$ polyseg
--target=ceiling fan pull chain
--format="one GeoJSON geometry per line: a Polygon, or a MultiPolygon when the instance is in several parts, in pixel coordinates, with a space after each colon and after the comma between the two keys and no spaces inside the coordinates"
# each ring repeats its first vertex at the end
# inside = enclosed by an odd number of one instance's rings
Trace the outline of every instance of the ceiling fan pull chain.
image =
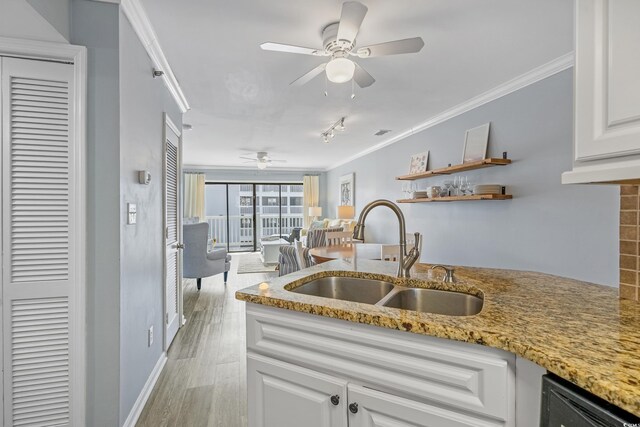
{"type": "Polygon", "coordinates": [[[351,99],[353,100],[355,97],[355,81],[356,80],[352,79],[352,88],[351,99]]]}
{"type": "Polygon", "coordinates": [[[325,74],[325,87],[324,96],[327,97],[328,95],[328,79],[326,73],[325,74]]]}

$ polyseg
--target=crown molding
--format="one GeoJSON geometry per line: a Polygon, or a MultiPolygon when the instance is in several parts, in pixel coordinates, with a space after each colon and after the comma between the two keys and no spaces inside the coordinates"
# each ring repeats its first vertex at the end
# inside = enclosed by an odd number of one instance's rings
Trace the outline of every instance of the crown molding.
{"type": "Polygon", "coordinates": [[[437,125],[488,103],[510,94],[574,66],[574,53],[570,52],[530,71],[504,83],[432,117],[425,121],[365,150],[354,155],[341,160],[337,163],[325,169],[325,171],[329,171],[371,153],[398,142],[416,133],[437,125]]]}
{"type": "MultiPolygon", "coordinates": [[[[189,104],[178,81],[177,80],[161,47],[151,23],[140,1],[141,0],[120,0],[119,2],[125,15],[129,20],[133,28],[145,49],[155,68],[165,73],[160,77],[183,113],[187,112],[190,108],[189,104]]],[[[107,2],[117,3],[117,1],[109,1],[107,2]]]]}
{"type": "Polygon", "coordinates": [[[248,171],[271,172],[277,173],[280,172],[305,172],[315,174],[319,174],[325,171],[320,168],[316,169],[305,168],[285,167],[276,167],[270,166],[265,169],[261,170],[255,166],[228,166],[202,165],[186,164],[182,166],[184,172],[205,171],[211,170],[212,171],[248,171]]]}

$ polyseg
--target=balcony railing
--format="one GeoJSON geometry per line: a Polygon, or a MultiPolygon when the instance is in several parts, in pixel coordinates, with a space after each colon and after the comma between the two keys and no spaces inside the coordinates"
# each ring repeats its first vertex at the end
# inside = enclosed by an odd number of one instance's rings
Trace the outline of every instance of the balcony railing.
{"type": "MultiPolygon", "coordinates": [[[[229,217],[229,232],[227,235],[227,216],[209,216],[205,218],[209,225],[209,239],[215,238],[217,247],[226,247],[228,241],[230,250],[253,250],[254,245],[253,238],[253,219],[252,215],[238,215],[229,217]]],[[[265,215],[257,214],[257,228],[256,233],[258,240],[262,237],[279,234],[286,235],[290,234],[293,228],[299,227],[303,227],[303,219],[302,215],[282,214],[282,231],[280,231],[279,222],[279,215],[265,215]]]]}

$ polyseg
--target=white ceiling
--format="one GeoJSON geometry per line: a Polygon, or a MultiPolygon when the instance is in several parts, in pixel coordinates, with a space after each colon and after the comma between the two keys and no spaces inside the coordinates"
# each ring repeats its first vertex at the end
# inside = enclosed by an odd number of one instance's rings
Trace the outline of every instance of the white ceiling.
{"type": "Polygon", "coordinates": [[[323,74],[304,87],[290,87],[289,83],[327,58],[263,51],[258,46],[263,42],[269,41],[321,48],[321,28],[339,19],[342,0],[142,0],[162,47],[192,107],[183,120],[194,127],[184,135],[184,164],[192,165],[231,167],[246,166],[238,156],[267,150],[274,158],[287,160],[283,167],[315,170],[328,168],[343,158],[357,154],[445,110],[571,51],[573,38],[573,0],[360,0],[370,8],[357,39],[357,47],[420,35],[426,44],[421,53],[356,60],[377,79],[373,86],[363,89],[356,87],[356,99],[350,100],[351,84],[329,84],[329,97],[323,96],[325,81],[323,74]],[[346,116],[346,130],[328,144],[321,142],[320,133],[342,116],[346,116]],[[394,130],[382,137],[372,135],[380,129],[394,130]]]}

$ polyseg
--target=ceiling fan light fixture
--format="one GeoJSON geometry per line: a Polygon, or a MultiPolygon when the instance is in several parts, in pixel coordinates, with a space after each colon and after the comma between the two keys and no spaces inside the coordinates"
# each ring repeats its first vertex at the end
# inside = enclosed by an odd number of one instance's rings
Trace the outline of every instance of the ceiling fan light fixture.
{"type": "Polygon", "coordinates": [[[258,161],[257,164],[257,168],[261,170],[263,170],[267,168],[267,162],[262,161],[258,161]]]}
{"type": "Polygon", "coordinates": [[[352,79],[354,75],[355,69],[355,63],[347,58],[339,57],[341,58],[334,58],[327,64],[325,69],[327,77],[331,82],[336,83],[344,83],[352,79]]]}

